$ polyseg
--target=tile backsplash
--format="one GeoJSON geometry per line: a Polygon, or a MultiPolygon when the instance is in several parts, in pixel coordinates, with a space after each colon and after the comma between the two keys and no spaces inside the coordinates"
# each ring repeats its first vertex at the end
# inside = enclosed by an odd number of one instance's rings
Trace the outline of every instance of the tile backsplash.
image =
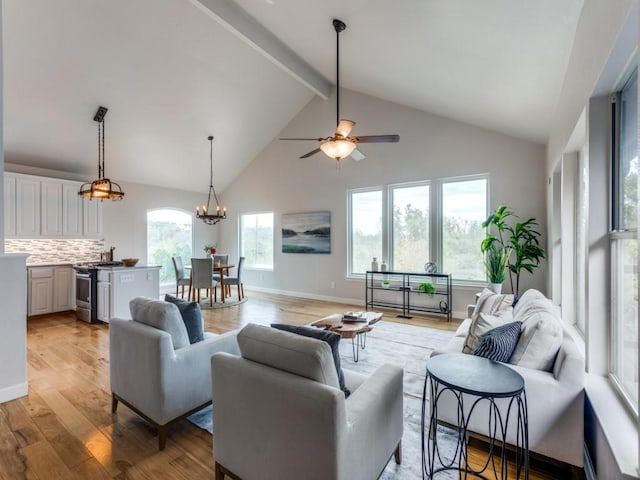
{"type": "Polygon", "coordinates": [[[72,264],[82,262],[99,261],[101,252],[105,250],[104,241],[93,239],[5,239],[5,253],[11,253],[26,252],[32,254],[27,260],[27,265],[37,265],[71,263],[72,264]]]}

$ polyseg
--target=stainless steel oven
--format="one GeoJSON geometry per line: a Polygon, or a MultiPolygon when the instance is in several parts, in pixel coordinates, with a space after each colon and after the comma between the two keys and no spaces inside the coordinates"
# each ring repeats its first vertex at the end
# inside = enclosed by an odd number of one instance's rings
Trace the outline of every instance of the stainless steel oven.
{"type": "Polygon", "coordinates": [[[74,265],[75,272],[76,294],[76,315],[77,319],[90,323],[97,322],[97,270],[93,264],[85,265],[74,265]]]}

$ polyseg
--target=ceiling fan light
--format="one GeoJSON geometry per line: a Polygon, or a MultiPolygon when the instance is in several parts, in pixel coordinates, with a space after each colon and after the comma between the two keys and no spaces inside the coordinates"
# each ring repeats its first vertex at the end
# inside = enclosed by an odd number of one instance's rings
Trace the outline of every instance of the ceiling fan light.
{"type": "Polygon", "coordinates": [[[356,147],[355,143],[349,140],[337,139],[326,141],[320,145],[320,149],[328,156],[336,160],[339,160],[346,157],[350,155],[356,147]]]}

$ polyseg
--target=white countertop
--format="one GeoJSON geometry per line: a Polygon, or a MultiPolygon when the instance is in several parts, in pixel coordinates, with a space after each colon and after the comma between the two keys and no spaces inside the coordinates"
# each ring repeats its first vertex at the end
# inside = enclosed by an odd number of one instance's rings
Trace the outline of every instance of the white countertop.
{"type": "Polygon", "coordinates": [[[115,271],[133,269],[159,269],[163,267],[159,265],[136,265],[132,267],[120,266],[101,266],[95,267],[99,270],[115,271]]]}

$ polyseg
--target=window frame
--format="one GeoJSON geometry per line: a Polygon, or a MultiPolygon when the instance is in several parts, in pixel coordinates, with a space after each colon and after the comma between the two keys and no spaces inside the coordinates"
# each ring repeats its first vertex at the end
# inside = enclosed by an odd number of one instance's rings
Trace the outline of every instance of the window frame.
{"type": "Polygon", "coordinates": [[[274,271],[275,267],[275,254],[276,250],[275,245],[275,231],[276,227],[275,220],[275,215],[273,211],[250,211],[246,212],[243,212],[238,215],[238,251],[240,255],[245,257],[245,263],[243,267],[248,270],[265,271],[274,271]],[[243,218],[246,216],[257,216],[260,215],[271,215],[272,219],[272,228],[271,232],[272,236],[271,240],[272,246],[272,251],[271,266],[259,266],[253,265],[247,262],[244,254],[243,218]]]}
{"type": "MultiPolygon", "coordinates": [[[[352,227],[353,217],[352,208],[353,202],[352,198],[353,194],[372,192],[380,191],[381,195],[382,241],[382,252],[384,253],[386,246],[385,231],[386,227],[385,222],[385,212],[387,200],[385,198],[385,186],[381,185],[356,188],[347,190],[347,199],[346,203],[347,209],[346,215],[347,223],[347,278],[365,278],[365,272],[352,272],[353,260],[353,236],[352,227]]],[[[381,257],[378,261],[381,262],[381,257]]]]}

